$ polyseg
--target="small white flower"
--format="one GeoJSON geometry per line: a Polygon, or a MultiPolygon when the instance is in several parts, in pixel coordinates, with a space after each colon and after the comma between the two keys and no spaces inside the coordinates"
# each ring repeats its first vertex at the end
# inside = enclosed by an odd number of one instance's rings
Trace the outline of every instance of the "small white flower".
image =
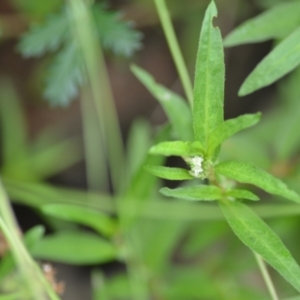
{"type": "Polygon", "coordinates": [[[189,161],[191,165],[191,167],[190,174],[195,177],[197,178],[202,176],[201,175],[203,174],[203,170],[202,163],[204,159],[203,158],[199,156],[197,156],[190,158],[189,161]]]}

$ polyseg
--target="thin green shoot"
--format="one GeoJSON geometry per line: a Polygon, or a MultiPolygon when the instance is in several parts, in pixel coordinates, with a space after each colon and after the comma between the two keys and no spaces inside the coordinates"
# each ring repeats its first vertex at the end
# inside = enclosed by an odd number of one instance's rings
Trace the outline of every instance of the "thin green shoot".
{"type": "Polygon", "coordinates": [[[267,269],[267,267],[263,259],[260,255],[255,252],[253,252],[261,273],[266,285],[270,295],[271,295],[272,300],[279,300],[276,290],[269,273],[267,269]]]}
{"type": "Polygon", "coordinates": [[[177,40],[169,13],[166,5],[165,0],[155,0],[155,4],[159,15],[160,21],[164,31],[165,36],[167,40],[171,53],[177,69],[180,78],[187,98],[189,103],[192,108],[193,104],[193,89],[189,74],[185,63],[177,40]]]}

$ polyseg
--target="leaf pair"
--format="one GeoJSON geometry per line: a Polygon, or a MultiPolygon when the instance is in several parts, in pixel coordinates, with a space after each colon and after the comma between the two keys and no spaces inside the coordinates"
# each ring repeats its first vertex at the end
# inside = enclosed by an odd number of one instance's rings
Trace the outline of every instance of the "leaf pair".
{"type": "Polygon", "coordinates": [[[299,15],[300,5],[299,1],[282,3],[256,17],[250,20],[245,22],[239,26],[224,39],[224,46],[231,46],[262,41],[274,38],[279,39],[283,39],[256,67],[244,82],[239,91],[239,95],[243,96],[251,93],[263,87],[268,86],[294,69],[300,64],[300,19],[299,15]]]}

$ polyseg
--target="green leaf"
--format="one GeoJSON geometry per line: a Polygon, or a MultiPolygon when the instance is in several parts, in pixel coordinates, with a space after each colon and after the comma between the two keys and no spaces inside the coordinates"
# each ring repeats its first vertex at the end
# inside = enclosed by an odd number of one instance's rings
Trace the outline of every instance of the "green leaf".
{"type": "Polygon", "coordinates": [[[272,134],[272,140],[271,142],[274,148],[275,159],[278,161],[287,161],[298,153],[300,145],[300,137],[299,133],[300,123],[299,112],[300,108],[299,95],[300,69],[299,66],[293,73],[288,76],[287,80],[282,81],[279,88],[279,94],[281,102],[282,102],[280,106],[277,110],[278,112],[279,118],[273,118],[274,125],[272,129],[275,134],[272,134]]]}
{"type": "Polygon", "coordinates": [[[31,247],[40,240],[41,240],[44,235],[45,231],[45,230],[44,226],[40,225],[38,225],[30,229],[26,232],[24,237],[25,245],[30,248],[31,247]]]}
{"type": "Polygon", "coordinates": [[[253,193],[247,190],[238,189],[234,189],[226,192],[226,196],[235,197],[233,198],[239,199],[243,199],[256,201],[259,200],[259,197],[253,193]]]}
{"type": "Polygon", "coordinates": [[[254,251],[259,254],[274,268],[292,285],[300,292],[300,268],[288,250],[277,235],[249,208],[243,204],[238,202],[232,202],[228,201],[227,203],[220,203],[222,211],[230,226],[234,232],[244,244],[254,251]]]}
{"type": "Polygon", "coordinates": [[[69,36],[71,34],[69,26],[69,22],[68,18],[64,12],[50,16],[44,24],[35,25],[31,27],[29,31],[22,36],[18,45],[18,48],[22,55],[27,58],[32,57],[39,57],[49,51],[52,52],[58,49],[62,44],[68,35],[69,36]]]}
{"type": "Polygon", "coordinates": [[[16,92],[16,87],[14,87],[10,81],[2,81],[0,87],[0,110],[1,132],[1,146],[2,158],[4,166],[8,168],[12,165],[17,161],[26,159],[28,156],[27,129],[27,125],[22,105],[18,95],[16,92]]]}
{"type": "Polygon", "coordinates": [[[190,174],[188,170],[179,168],[173,168],[161,166],[147,165],[143,167],[145,168],[144,169],[154,175],[161,178],[171,180],[185,180],[194,179],[194,177],[190,174]]]}
{"type": "Polygon", "coordinates": [[[77,43],[70,43],[57,54],[51,67],[49,73],[44,94],[45,98],[49,101],[51,105],[67,106],[70,102],[78,93],[78,86],[82,85],[84,81],[83,70],[83,64],[81,54],[78,47],[77,43]]]}
{"type": "Polygon", "coordinates": [[[128,57],[132,55],[136,51],[140,49],[142,45],[141,42],[142,34],[139,32],[133,29],[133,23],[128,21],[121,20],[121,13],[113,11],[109,11],[105,9],[103,5],[93,5],[92,11],[97,31],[101,41],[102,46],[106,49],[111,50],[114,54],[118,55],[122,55],[128,57]]]}
{"type": "Polygon", "coordinates": [[[172,255],[178,243],[182,236],[186,231],[188,223],[183,221],[175,220],[168,220],[164,218],[160,220],[146,219],[143,218],[135,225],[133,230],[133,234],[140,237],[140,252],[143,258],[143,263],[147,269],[151,269],[153,273],[158,274],[164,274],[167,269],[168,271],[171,261],[172,263],[172,255]]]}
{"type": "Polygon", "coordinates": [[[152,143],[151,138],[151,130],[149,122],[145,119],[138,119],[140,118],[134,120],[130,128],[127,141],[126,153],[127,155],[127,170],[131,179],[142,165],[145,158],[152,143]]]}
{"type": "Polygon", "coordinates": [[[144,70],[139,67],[135,65],[131,65],[131,70],[134,74],[143,84],[149,91],[159,102],[162,106],[169,120],[177,138],[182,140],[189,141],[193,140],[192,125],[192,121],[191,112],[186,101],[182,97],[178,95],[166,88],[161,85],[157,84],[152,76],[144,70]]]}
{"type": "Polygon", "coordinates": [[[298,1],[293,1],[295,2],[282,3],[264,12],[256,17],[246,21],[233,30],[224,40],[224,46],[234,46],[243,44],[247,43],[251,43],[260,42],[275,38],[279,38],[280,39],[285,37],[293,31],[297,27],[300,25],[300,18],[299,14],[300,8],[300,4],[298,1]]]}
{"type": "Polygon", "coordinates": [[[261,114],[262,113],[258,113],[256,114],[246,114],[233,119],[226,120],[213,130],[209,139],[209,155],[213,155],[214,150],[219,146],[227,139],[238,132],[246,128],[254,125],[259,121],[261,114]]]}
{"type": "Polygon", "coordinates": [[[196,185],[198,186],[185,187],[173,189],[165,188],[160,189],[160,193],[168,197],[172,197],[182,199],[194,201],[209,201],[221,199],[223,198],[222,192],[219,188],[215,186],[203,185],[196,185]]]}
{"type": "MultiPolygon", "coordinates": [[[[144,165],[163,165],[166,157],[149,155],[147,150],[142,162],[130,181],[128,188],[125,194],[126,199],[141,199],[145,200],[148,199],[156,188],[155,188],[159,181],[158,179],[145,170],[144,165]]],[[[170,126],[166,125],[159,129],[159,130],[151,144],[159,143],[160,142],[169,139],[170,133],[170,126]]],[[[139,201],[140,204],[144,201],[139,201]]],[[[124,205],[126,205],[123,200],[124,205]]]]}
{"type": "Polygon", "coordinates": [[[242,96],[249,94],[263,87],[267,86],[271,84],[285,75],[297,67],[300,63],[300,27],[299,27],[285,39],[274,48],[256,67],[250,74],[246,79],[242,85],[239,91],[239,95],[242,96]]]}
{"type": "Polygon", "coordinates": [[[83,265],[103,263],[110,261],[116,258],[117,252],[114,246],[109,242],[94,234],[78,231],[64,231],[66,232],[61,232],[47,236],[32,248],[30,252],[35,258],[59,262],[76,265],[83,265]]]}
{"type": "Polygon", "coordinates": [[[65,204],[49,204],[41,207],[42,212],[46,214],[63,220],[81,224],[88,226],[99,232],[101,234],[108,236],[110,236],[115,233],[117,227],[117,222],[105,214],[87,207],[75,205],[65,204]]]}
{"type": "Polygon", "coordinates": [[[29,164],[32,168],[39,178],[46,178],[57,174],[78,162],[82,159],[83,156],[81,148],[80,139],[78,138],[72,137],[59,142],[48,145],[42,149],[32,149],[32,155],[28,159],[29,164]]]}
{"type": "Polygon", "coordinates": [[[179,268],[172,267],[169,278],[170,284],[169,288],[164,290],[164,299],[220,299],[220,294],[216,280],[203,268],[196,265],[192,266],[188,265],[186,266],[182,266],[179,268]]]}
{"type": "Polygon", "coordinates": [[[163,142],[158,144],[151,147],[149,151],[150,154],[169,156],[192,156],[203,155],[203,150],[201,145],[199,142],[189,143],[191,142],[175,141],[171,141],[169,142],[163,142]]]}
{"type": "MultiPolygon", "coordinates": [[[[24,242],[27,248],[30,249],[43,237],[45,230],[44,226],[39,225],[30,229],[25,233],[24,238],[24,242]]],[[[0,267],[0,281],[2,281],[9,273],[13,271],[15,264],[15,262],[11,252],[7,252],[2,258],[1,256],[0,267]]]]}
{"type": "Polygon", "coordinates": [[[221,124],[223,120],[224,79],[224,57],[221,33],[219,29],[213,26],[213,18],[217,16],[217,10],[213,0],[207,9],[203,23],[200,36],[199,47],[197,55],[195,79],[194,86],[193,124],[195,140],[200,141],[207,151],[208,141],[211,133],[214,128],[221,124]]]}
{"type": "Polygon", "coordinates": [[[252,184],[272,194],[276,195],[281,196],[295,202],[300,203],[300,196],[295,192],[291,190],[279,179],[274,177],[270,174],[263,170],[251,164],[251,163],[235,161],[230,161],[222,162],[215,166],[215,172],[226,177],[233,179],[239,182],[252,184]]]}

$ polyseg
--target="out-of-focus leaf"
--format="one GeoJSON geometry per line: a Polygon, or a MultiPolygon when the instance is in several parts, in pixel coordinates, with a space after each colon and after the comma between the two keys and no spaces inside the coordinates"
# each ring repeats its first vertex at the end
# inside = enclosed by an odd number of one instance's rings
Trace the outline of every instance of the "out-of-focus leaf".
{"type": "Polygon", "coordinates": [[[107,292],[107,283],[105,279],[105,276],[102,271],[95,269],[92,272],[91,278],[92,286],[92,293],[93,295],[92,300],[109,300],[109,298],[107,292]]]}
{"type": "Polygon", "coordinates": [[[169,220],[163,219],[159,220],[147,219],[142,218],[138,221],[137,225],[132,228],[134,236],[141,241],[135,245],[140,248],[138,250],[147,268],[159,276],[164,274],[168,267],[172,259],[172,255],[177,244],[186,228],[187,223],[177,220],[169,220]]]}
{"type": "Polygon", "coordinates": [[[27,58],[32,57],[39,57],[43,55],[47,52],[51,52],[55,51],[62,45],[66,38],[70,34],[69,21],[67,16],[65,13],[61,13],[50,16],[44,24],[34,25],[30,28],[30,30],[23,35],[19,43],[18,48],[22,55],[27,58]]]}
{"type": "Polygon", "coordinates": [[[17,161],[22,160],[27,157],[28,153],[27,136],[27,126],[20,101],[19,97],[18,97],[12,84],[8,81],[3,81],[0,85],[0,110],[1,132],[1,147],[2,151],[3,159],[2,163],[9,166],[17,161]]]}
{"type": "Polygon", "coordinates": [[[145,168],[145,170],[156,176],[164,179],[173,180],[183,180],[194,179],[194,177],[190,174],[188,170],[179,168],[173,168],[161,166],[147,165],[143,168],[145,168]]]}
{"type": "Polygon", "coordinates": [[[144,119],[136,119],[131,126],[127,143],[127,158],[128,164],[127,171],[132,177],[142,164],[145,157],[151,144],[151,138],[150,124],[144,119]]]}
{"type": "Polygon", "coordinates": [[[35,258],[66,263],[76,265],[85,265],[102,263],[110,261],[117,257],[117,250],[110,242],[105,240],[94,234],[78,231],[66,231],[64,232],[60,232],[47,236],[34,246],[30,251],[35,258]]]}
{"type": "Polygon", "coordinates": [[[257,201],[259,200],[259,197],[251,192],[247,190],[238,189],[234,189],[226,192],[226,196],[229,196],[238,199],[243,199],[257,201]]]}
{"type": "Polygon", "coordinates": [[[280,196],[295,202],[300,203],[300,196],[295,192],[291,190],[279,179],[274,177],[270,174],[263,170],[251,164],[251,163],[235,161],[224,161],[215,166],[216,173],[235,180],[239,182],[252,184],[272,194],[280,196]]]}
{"type": "Polygon", "coordinates": [[[222,150],[219,157],[220,160],[233,160],[245,161],[250,162],[264,169],[268,169],[271,165],[271,161],[266,141],[262,141],[256,136],[251,132],[247,131],[247,132],[235,135],[231,137],[222,144],[222,150]]]}
{"type": "MultiPolygon", "coordinates": [[[[126,198],[131,199],[135,199],[144,200],[148,199],[150,195],[152,195],[154,188],[158,183],[158,178],[152,175],[144,169],[144,165],[158,165],[164,163],[165,158],[161,156],[157,156],[149,155],[147,152],[144,157],[142,162],[139,167],[136,171],[131,180],[129,186],[125,195],[126,198]]],[[[160,128],[154,139],[152,143],[154,144],[159,143],[170,138],[170,126],[168,125],[160,128]]]]}
{"type": "Polygon", "coordinates": [[[274,268],[296,289],[300,292],[300,268],[288,250],[277,235],[248,207],[241,203],[229,201],[225,203],[220,203],[224,215],[233,231],[245,245],[260,255],[274,268]]]}
{"type": "Polygon", "coordinates": [[[79,205],[110,213],[114,212],[114,205],[110,195],[103,193],[93,193],[80,190],[55,187],[46,184],[36,183],[31,183],[11,180],[5,179],[4,182],[5,187],[11,199],[16,203],[34,207],[39,209],[42,205],[49,204],[66,204],[79,205]]]}
{"type": "Polygon", "coordinates": [[[44,94],[45,98],[49,100],[50,104],[54,106],[57,105],[63,106],[67,106],[73,98],[77,96],[78,92],[78,87],[84,82],[83,69],[83,64],[81,55],[77,43],[70,43],[57,54],[49,71],[46,87],[44,94]]]}
{"type": "Polygon", "coordinates": [[[131,69],[134,74],[144,85],[149,91],[159,102],[162,106],[169,120],[177,138],[183,140],[193,140],[192,125],[192,119],[190,110],[187,103],[183,98],[171,91],[161,85],[157,84],[154,79],[149,73],[134,64],[131,69]]]}
{"type": "MultiPolygon", "coordinates": [[[[130,282],[128,276],[125,275],[127,274],[116,274],[110,278],[105,282],[106,284],[106,288],[107,294],[109,297],[109,299],[130,299],[132,295],[131,296],[131,291],[130,282]]],[[[101,299],[98,300],[102,300],[102,297],[101,299]]]]}
{"type": "Polygon", "coordinates": [[[221,189],[215,186],[203,185],[196,185],[198,186],[185,187],[173,189],[165,188],[160,189],[160,193],[168,197],[172,197],[182,199],[194,201],[209,201],[221,199],[223,197],[221,189]]]}
{"type": "Polygon", "coordinates": [[[182,246],[182,252],[184,256],[188,257],[198,256],[208,247],[215,242],[218,243],[222,237],[228,230],[227,226],[226,226],[225,222],[212,221],[214,222],[206,222],[204,227],[203,223],[199,223],[199,222],[191,224],[191,229],[188,234],[187,239],[182,246]]]}
{"type": "Polygon", "coordinates": [[[111,218],[105,214],[83,206],[79,206],[67,204],[48,204],[41,207],[42,212],[48,215],[64,220],[81,224],[88,226],[92,228],[100,233],[105,235],[110,236],[116,231],[117,225],[115,221],[111,218]]]}
{"type": "Polygon", "coordinates": [[[291,2],[281,3],[264,12],[256,17],[246,21],[233,30],[224,40],[224,46],[233,46],[247,43],[251,43],[264,41],[275,38],[283,38],[290,34],[294,29],[300,25],[300,18],[299,14],[300,6],[300,2],[298,1],[291,2]]]}
{"type": "Polygon", "coordinates": [[[294,155],[298,152],[300,145],[300,137],[299,133],[300,123],[299,113],[300,107],[300,98],[299,94],[300,90],[299,86],[300,76],[300,68],[298,67],[295,72],[289,75],[288,79],[281,83],[279,91],[279,96],[282,104],[278,108],[278,113],[279,117],[273,120],[276,125],[273,131],[275,135],[272,134],[272,139],[271,143],[274,148],[274,153],[278,161],[282,161],[290,159],[294,155]]]}
{"type": "Polygon", "coordinates": [[[150,154],[169,156],[195,156],[203,154],[203,149],[200,143],[199,142],[195,142],[191,143],[192,142],[174,141],[170,141],[166,142],[163,142],[158,144],[151,147],[149,151],[150,154]]]}
{"type": "MultiPolygon", "coordinates": [[[[39,225],[32,228],[25,233],[24,238],[24,242],[26,246],[29,250],[43,237],[45,230],[46,229],[42,226],[39,225]]],[[[13,271],[15,264],[14,259],[11,252],[7,252],[1,259],[0,266],[0,281],[2,281],[9,273],[13,271]]]]}
{"type": "Polygon", "coordinates": [[[170,278],[170,283],[169,287],[165,291],[165,298],[168,299],[218,299],[220,295],[217,288],[215,281],[210,278],[206,272],[200,268],[194,267],[182,267],[177,270],[173,269],[170,278]]]}
{"type": "Polygon", "coordinates": [[[32,156],[28,158],[30,165],[33,169],[35,173],[37,173],[39,177],[44,178],[55,175],[71,166],[82,159],[82,153],[80,145],[78,138],[70,138],[68,139],[57,143],[48,147],[48,148],[33,154],[32,156]]]}
{"type": "Polygon", "coordinates": [[[213,129],[220,125],[223,120],[224,83],[224,57],[222,39],[221,34],[219,29],[213,26],[213,18],[217,16],[217,8],[212,0],[206,11],[200,35],[199,47],[197,55],[196,68],[194,87],[193,123],[195,140],[200,141],[206,151],[207,150],[209,137],[213,129]]]}
{"type": "Polygon", "coordinates": [[[209,138],[209,144],[208,142],[209,148],[208,152],[212,155],[214,150],[219,146],[227,139],[231,136],[240,131],[246,128],[255,125],[259,120],[261,115],[262,114],[259,113],[255,114],[248,114],[240,116],[236,118],[227,120],[222,123],[212,131],[211,135],[209,138]]]}
{"type": "Polygon", "coordinates": [[[42,1],[38,0],[29,0],[25,1],[21,0],[12,0],[13,5],[18,7],[16,8],[21,11],[27,15],[32,18],[37,19],[43,18],[61,7],[62,1],[60,0],[46,0],[42,1]]]}
{"type": "Polygon", "coordinates": [[[132,22],[126,21],[121,21],[121,14],[118,12],[114,12],[104,9],[103,5],[95,5],[92,9],[96,27],[103,47],[106,49],[110,50],[117,55],[121,55],[129,57],[136,51],[140,49],[142,45],[141,40],[142,36],[140,32],[134,30],[132,22]]]}
{"type": "Polygon", "coordinates": [[[271,84],[285,75],[297,67],[300,63],[300,26],[290,34],[290,35],[275,47],[255,68],[246,79],[242,85],[239,91],[239,95],[242,96],[249,94],[263,87],[267,86],[271,84]]]}

